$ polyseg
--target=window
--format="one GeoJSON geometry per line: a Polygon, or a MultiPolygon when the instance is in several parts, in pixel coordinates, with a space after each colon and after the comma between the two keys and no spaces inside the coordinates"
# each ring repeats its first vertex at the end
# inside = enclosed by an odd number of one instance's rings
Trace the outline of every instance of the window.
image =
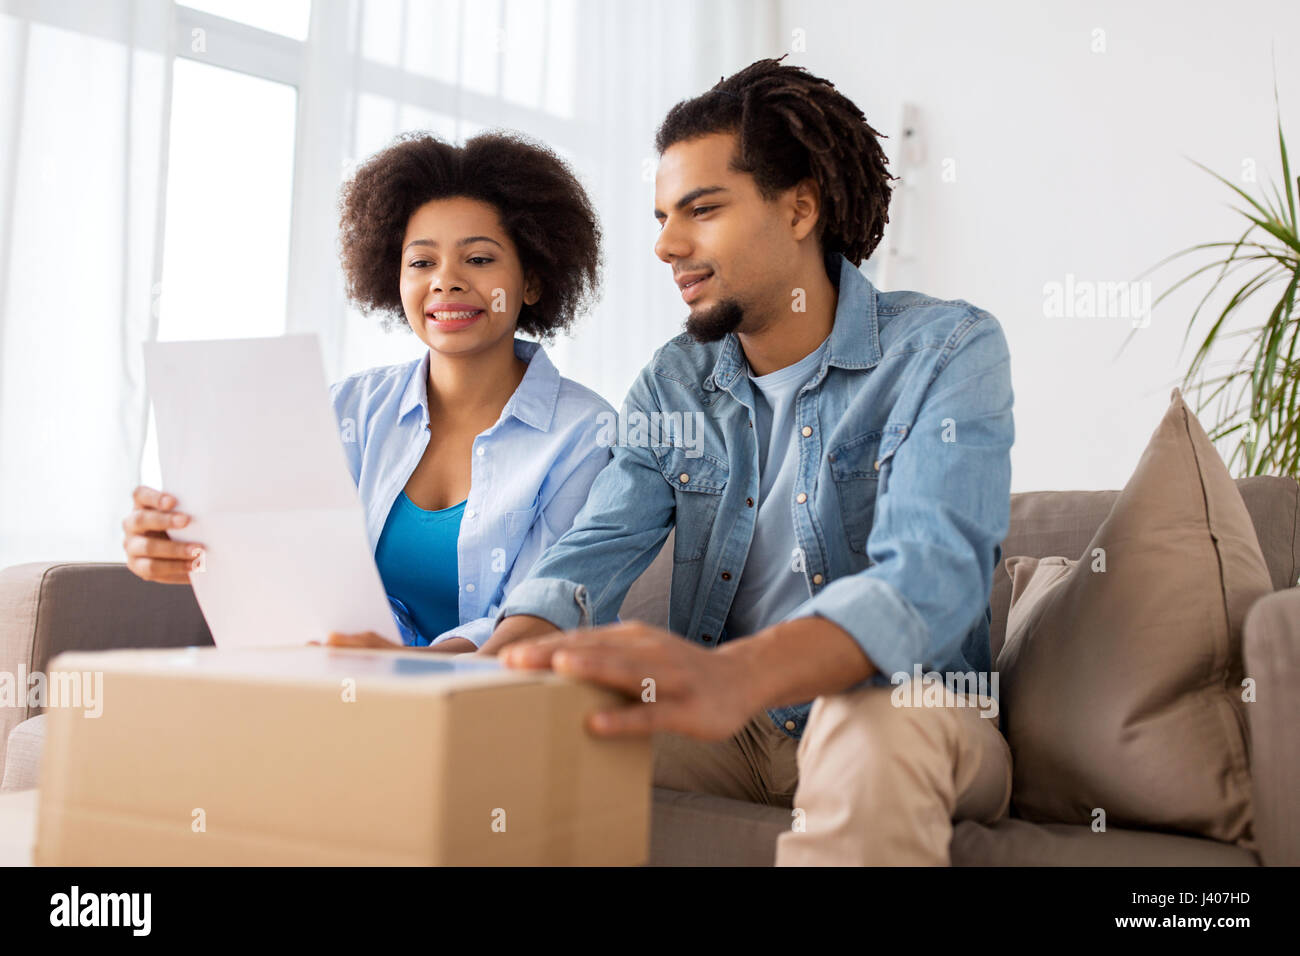
{"type": "Polygon", "coordinates": [[[186,0],[184,6],[263,30],[301,41],[307,40],[310,14],[310,0],[208,0],[186,0]]]}
{"type": "MultiPolygon", "coordinates": [[[[327,372],[332,378],[356,369],[414,359],[424,346],[407,332],[387,333],[344,303],[336,248],[337,188],[355,166],[406,130],[424,130],[458,142],[487,127],[509,127],[541,139],[571,162],[585,131],[577,118],[578,0],[329,0],[314,7],[310,0],[191,0],[177,6],[162,277],[157,303],[159,340],[247,337],[317,331],[321,336],[327,372]]],[[[151,413],[142,469],[144,484],[159,484],[155,434],[151,413]]]]}
{"type": "Polygon", "coordinates": [[[178,59],[174,68],[172,100],[158,337],[163,340],[248,337],[284,334],[285,324],[296,101],[294,87],[186,59],[178,59]]]}
{"type": "MultiPolygon", "coordinates": [[[[162,280],[154,291],[159,341],[272,336],[285,333],[296,131],[297,87],[283,81],[285,42],[268,47],[266,33],[300,48],[307,35],[311,0],[288,0],[272,4],[249,0],[197,0],[177,9],[177,57],[173,65],[167,171],[162,280]],[[201,14],[220,16],[226,24],[201,14]]],[[[155,422],[151,406],[142,459],[142,483],[161,486],[155,422]]]]}

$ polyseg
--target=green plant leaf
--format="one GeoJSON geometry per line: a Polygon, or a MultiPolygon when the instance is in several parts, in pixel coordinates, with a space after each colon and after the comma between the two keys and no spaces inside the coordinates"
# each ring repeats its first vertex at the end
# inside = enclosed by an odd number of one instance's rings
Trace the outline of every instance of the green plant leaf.
{"type": "Polygon", "coordinates": [[[1187,374],[1194,375],[1213,346],[1219,330],[1235,309],[1275,278],[1266,273],[1251,280],[1236,291],[1222,311],[1198,349],[1187,374]]]}
{"type": "Polygon", "coordinates": [[[1257,209],[1259,213],[1267,219],[1270,215],[1269,211],[1258,203],[1251,195],[1240,188],[1234,183],[1195,160],[1190,160],[1196,165],[1226,185],[1257,209]]]}
{"type": "Polygon", "coordinates": [[[1284,136],[1280,116],[1280,100],[1274,75],[1275,108],[1279,146],[1282,168],[1282,176],[1287,196],[1286,210],[1289,212],[1291,229],[1293,233],[1300,231],[1297,223],[1295,199],[1291,183],[1291,176],[1284,136]]]}
{"type": "Polygon", "coordinates": [[[1242,210],[1235,209],[1241,214],[1300,254],[1300,239],[1295,234],[1288,232],[1284,223],[1268,220],[1260,220],[1255,218],[1242,210]]]}
{"type": "Polygon", "coordinates": [[[1238,286],[1199,343],[1183,378],[1182,389],[1195,400],[1198,412],[1212,411],[1217,418],[1203,417],[1211,440],[1238,439],[1225,456],[1231,470],[1243,458],[1243,474],[1267,474],[1273,469],[1300,477],[1300,318],[1295,312],[1300,283],[1300,230],[1297,226],[1297,195],[1300,179],[1293,180],[1282,124],[1275,70],[1274,87],[1279,153],[1282,166],[1282,188],[1274,181],[1260,185],[1258,198],[1203,164],[1191,161],[1245,200],[1246,206],[1229,205],[1250,223],[1235,242],[1200,243],[1159,261],[1152,269],[1192,253],[1222,251],[1216,259],[1184,275],[1155,298],[1152,309],[1184,285],[1213,271],[1214,277],[1190,314],[1180,348],[1180,357],[1203,310],[1230,276],[1238,286]],[[1284,291],[1272,305],[1263,324],[1248,330],[1227,330],[1229,319],[1244,314],[1252,298],[1276,281],[1284,282],[1284,291]],[[1227,338],[1247,338],[1246,347],[1236,361],[1217,358],[1227,338]],[[1248,273],[1244,279],[1237,275],[1245,268],[1248,273]]]}

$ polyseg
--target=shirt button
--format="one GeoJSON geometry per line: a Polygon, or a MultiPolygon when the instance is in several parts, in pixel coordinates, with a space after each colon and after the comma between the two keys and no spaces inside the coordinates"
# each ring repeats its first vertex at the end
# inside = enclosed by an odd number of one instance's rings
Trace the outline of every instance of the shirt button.
{"type": "Polygon", "coordinates": [[[874,470],[879,471],[880,469],[880,460],[876,460],[874,463],[874,470]]]}
{"type": "Polygon", "coordinates": [[[725,581],[729,581],[732,576],[729,571],[723,571],[721,574],[722,579],[725,581]]]}
{"type": "Polygon", "coordinates": [[[801,434],[805,437],[811,436],[812,432],[812,428],[809,426],[804,426],[801,430],[801,434]]]}
{"type": "Polygon", "coordinates": [[[472,582],[466,585],[466,592],[475,592],[475,586],[472,582]]]}
{"type": "Polygon", "coordinates": [[[485,450],[483,446],[479,446],[476,450],[476,454],[479,456],[483,456],[485,454],[485,450]]]}
{"type": "Polygon", "coordinates": [[[747,497],[746,501],[747,507],[753,507],[754,501],[752,497],[747,497]]]}
{"type": "Polygon", "coordinates": [[[796,729],[796,725],[794,721],[790,720],[787,720],[784,725],[786,729],[792,731],[796,729]]]}
{"type": "Polygon", "coordinates": [[[682,483],[687,483],[689,480],[689,473],[683,473],[679,475],[679,481],[682,483]]]}
{"type": "Polygon", "coordinates": [[[813,583],[819,585],[824,581],[822,574],[815,574],[812,579],[813,583]]]}
{"type": "Polygon", "coordinates": [[[701,637],[702,641],[707,642],[711,642],[713,639],[711,635],[707,634],[702,634],[701,637]]]}
{"type": "Polygon", "coordinates": [[[472,509],[466,510],[466,517],[473,519],[476,515],[476,511],[472,509]]]}
{"type": "Polygon", "coordinates": [[[796,501],[801,504],[807,502],[807,497],[806,493],[800,492],[796,497],[796,501]]]}

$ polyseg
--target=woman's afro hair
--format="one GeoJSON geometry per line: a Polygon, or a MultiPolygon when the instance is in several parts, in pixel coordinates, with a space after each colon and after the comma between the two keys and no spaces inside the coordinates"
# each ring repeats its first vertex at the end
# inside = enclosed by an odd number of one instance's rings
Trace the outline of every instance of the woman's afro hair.
{"type": "Polygon", "coordinates": [[[399,291],[402,243],[410,216],[428,201],[460,197],[483,201],[495,208],[520,257],[525,276],[533,275],[542,290],[537,304],[521,306],[517,329],[546,340],[570,326],[578,314],[589,308],[599,287],[601,263],[599,222],[586,192],[570,168],[549,149],[514,132],[492,131],[475,136],[459,147],[424,133],[402,133],[390,146],[368,159],[342,187],[340,202],[340,254],[349,296],[365,314],[380,313],[388,330],[406,321],[399,291]]]}

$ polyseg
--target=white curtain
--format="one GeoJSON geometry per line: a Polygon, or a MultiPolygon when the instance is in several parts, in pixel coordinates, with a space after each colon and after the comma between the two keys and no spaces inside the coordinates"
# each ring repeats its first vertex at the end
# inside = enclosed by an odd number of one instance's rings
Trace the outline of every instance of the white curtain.
{"type": "MultiPolygon", "coordinates": [[[[486,127],[513,127],[548,143],[575,166],[603,219],[606,261],[602,301],[549,351],[563,372],[595,389],[616,405],[655,348],[680,330],[685,313],[662,263],[653,257],[653,133],[668,108],[756,59],[783,53],[775,0],[315,0],[304,43],[245,29],[164,0],[0,0],[0,566],[49,559],[120,560],[121,520],[135,484],[158,482],[142,370],[141,343],[159,335],[159,311],[171,319],[187,307],[162,253],[184,259],[165,234],[172,75],[177,56],[196,58],[190,39],[197,24],[206,62],[294,86],[297,92],[283,316],[265,334],[313,332],[320,336],[330,380],[356,370],[415,357],[424,346],[408,332],[388,334],[347,307],[337,259],[337,195],[347,173],[401,130],[424,129],[459,141],[486,127]]],[[[229,263],[211,263],[222,284],[239,283],[234,249],[229,263]]],[[[185,333],[206,339],[241,333],[216,322],[185,333]]],[[[221,0],[202,0],[204,9],[220,12],[221,0]]]]}
{"type": "Polygon", "coordinates": [[[120,522],[137,479],[146,418],[141,344],[154,333],[153,291],[160,275],[161,207],[170,65],[171,5],[141,0],[41,3],[5,1],[0,8],[0,566],[38,559],[89,558],[117,559],[122,535],[120,522]]]}
{"type": "Polygon", "coordinates": [[[657,347],[681,331],[687,311],[665,265],[652,253],[659,226],[653,216],[654,133],[669,108],[679,100],[694,96],[758,58],[779,56],[776,2],[739,0],[602,3],[596,1],[581,59],[580,87],[590,95],[583,108],[584,124],[575,157],[604,224],[606,268],[602,302],[568,339],[558,339],[553,350],[561,372],[590,386],[617,407],[635,377],[657,347]]]}

